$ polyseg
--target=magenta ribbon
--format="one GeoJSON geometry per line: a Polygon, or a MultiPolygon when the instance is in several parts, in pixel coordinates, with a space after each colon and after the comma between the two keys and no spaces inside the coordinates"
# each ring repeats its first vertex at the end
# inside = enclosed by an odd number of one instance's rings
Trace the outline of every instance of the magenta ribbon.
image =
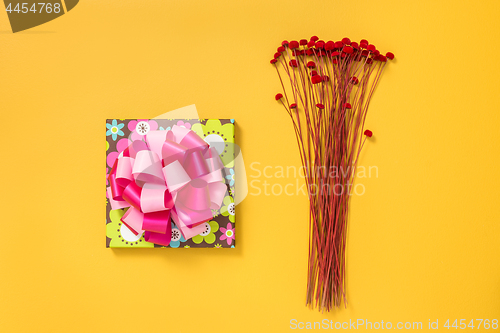
{"type": "Polygon", "coordinates": [[[220,209],[222,202],[227,190],[222,173],[223,164],[216,149],[211,147],[194,132],[185,128],[174,125],[171,131],[148,131],[145,141],[134,141],[117,159],[108,177],[110,185],[107,190],[112,210],[130,207],[120,220],[136,235],[143,233],[146,241],[165,246],[169,245],[171,238],[171,217],[186,240],[205,231],[204,223],[212,218],[212,209],[220,209]]]}

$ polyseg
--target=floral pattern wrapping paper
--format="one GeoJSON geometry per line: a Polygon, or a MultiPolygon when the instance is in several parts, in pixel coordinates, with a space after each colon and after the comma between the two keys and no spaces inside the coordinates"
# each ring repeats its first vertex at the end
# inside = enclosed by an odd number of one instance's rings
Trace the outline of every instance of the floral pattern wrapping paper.
{"type": "MultiPolygon", "coordinates": [[[[110,171],[118,156],[135,140],[143,140],[145,135],[151,130],[170,130],[173,125],[184,127],[193,131],[217,149],[224,164],[223,174],[227,188],[227,193],[219,210],[212,210],[213,218],[205,224],[205,231],[187,240],[182,235],[172,221],[172,238],[168,247],[177,248],[235,248],[235,209],[234,198],[235,188],[234,151],[234,119],[153,119],[149,120],[133,119],[107,119],[106,124],[106,186],[109,186],[107,178],[110,171]]],[[[144,241],[144,235],[135,235],[122,223],[121,219],[127,208],[112,210],[108,199],[106,196],[106,247],[117,248],[141,248],[166,247],[144,241]]]]}

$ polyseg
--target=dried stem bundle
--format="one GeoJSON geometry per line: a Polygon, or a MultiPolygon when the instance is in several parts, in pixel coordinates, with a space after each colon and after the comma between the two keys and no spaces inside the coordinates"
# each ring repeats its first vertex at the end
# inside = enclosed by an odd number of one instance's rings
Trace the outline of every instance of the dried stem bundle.
{"type": "Polygon", "coordinates": [[[334,307],[339,307],[343,301],[346,306],[345,260],[348,208],[358,159],[367,137],[372,137],[372,132],[368,130],[363,132],[368,106],[388,59],[392,60],[395,56],[389,52],[384,56],[373,46],[363,39],[359,44],[346,38],[336,42],[331,41],[325,42],[314,36],[309,40],[283,42],[270,62],[275,66],[284,92],[276,95],[276,100],[280,101],[291,119],[295,132],[302,163],[306,171],[305,178],[309,194],[310,207],[308,280],[306,304],[311,307],[318,307],[320,311],[329,311],[334,307]]]}

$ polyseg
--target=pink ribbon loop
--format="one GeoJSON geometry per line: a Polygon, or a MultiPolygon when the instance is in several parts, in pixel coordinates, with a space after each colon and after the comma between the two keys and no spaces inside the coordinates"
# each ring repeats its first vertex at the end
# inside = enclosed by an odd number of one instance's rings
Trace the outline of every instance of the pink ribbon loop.
{"type": "Polygon", "coordinates": [[[192,210],[200,211],[201,210],[206,210],[210,209],[210,195],[207,182],[201,179],[194,179],[178,193],[176,202],[177,204],[181,203],[184,206],[192,210]]]}
{"type": "Polygon", "coordinates": [[[122,195],[123,199],[127,202],[133,207],[140,211],[141,211],[141,199],[140,201],[141,196],[142,188],[138,186],[135,182],[131,182],[123,191],[122,195]]]}
{"type": "Polygon", "coordinates": [[[163,160],[163,164],[166,165],[171,163],[174,161],[178,160],[182,163],[184,160],[184,158],[187,148],[177,143],[172,141],[167,140],[163,143],[162,152],[163,160]]]}
{"type": "Polygon", "coordinates": [[[219,209],[227,190],[222,173],[223,164],[216,150],[212,148],[193,131],[174,125],[172,131],[150,131],[146,136],[146,141],[134,141],[118,158],[108,176],[110,184],[107,193],[112,209],[128,208],[121,221],[136,235],[144,233],[145,240],[165,246],[169,245],[171,237],[171,217],[186,240],[204,231],[203,223],[213,218],[211,209],[219,209]]]}
{"type": "Polygon", "coordinates": [[[166,229],[165,233],[158,233],[149,231],[145,231],[145,232],[144,236],[146,241],[165,246],[168,246],[170,242],[171,238],[171,230],[170,217],[167,218],[167,217],[163,220],[168,220],[169,223],[166,224],[167,229],[166,229]]]}
{"type": "Polygon", "coordinates": [[[165,219],[166,220],[170,221],[170,210],[164,210],[166,211],[161,211],[150,213],[144,214],[142,228],[146,231],[163,234],[167,233],[169,223],[165,223],[165,219]]]}
{"type": "Polygon", "coordinates": [[[193,179],[203,176],[209,173],[209,169],[207,164],[201,152],[199,151],[194,151],[187,154],[184,161],[183,166],[187,173],[190,178],[193,179]]]}

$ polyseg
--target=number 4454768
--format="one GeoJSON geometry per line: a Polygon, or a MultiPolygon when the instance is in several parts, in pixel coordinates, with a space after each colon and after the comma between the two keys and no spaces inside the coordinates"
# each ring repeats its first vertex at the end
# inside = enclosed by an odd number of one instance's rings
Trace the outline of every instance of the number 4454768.
{"type": "Polygon", "coordinates": [[[6,11],[10,13],[14,12],[21,13],[30,13],[28,12],[36,13],[40,13],[44,12],[49,13],[61,13],[61,3],[35,3],[28,9],[28,3],[17,3],[13,9],[10,2],[6,9],[6,11]],[[38,4],[38,9],[37,7],[38,4]]]}
{"type": "Polygon", "coordinates": [[[449,329],[451,328],[460,329],[464,329],[468,328],[473,329],[478,329],[482,328],[487,329],[498,329],[498,319],[491,319],[493,320],[487,319],[471,319],[469,323],[467,324],[465,319],[455,319],[453,323],[450,326],[450,320],[449,318],[443,326],[449,329]]]}

